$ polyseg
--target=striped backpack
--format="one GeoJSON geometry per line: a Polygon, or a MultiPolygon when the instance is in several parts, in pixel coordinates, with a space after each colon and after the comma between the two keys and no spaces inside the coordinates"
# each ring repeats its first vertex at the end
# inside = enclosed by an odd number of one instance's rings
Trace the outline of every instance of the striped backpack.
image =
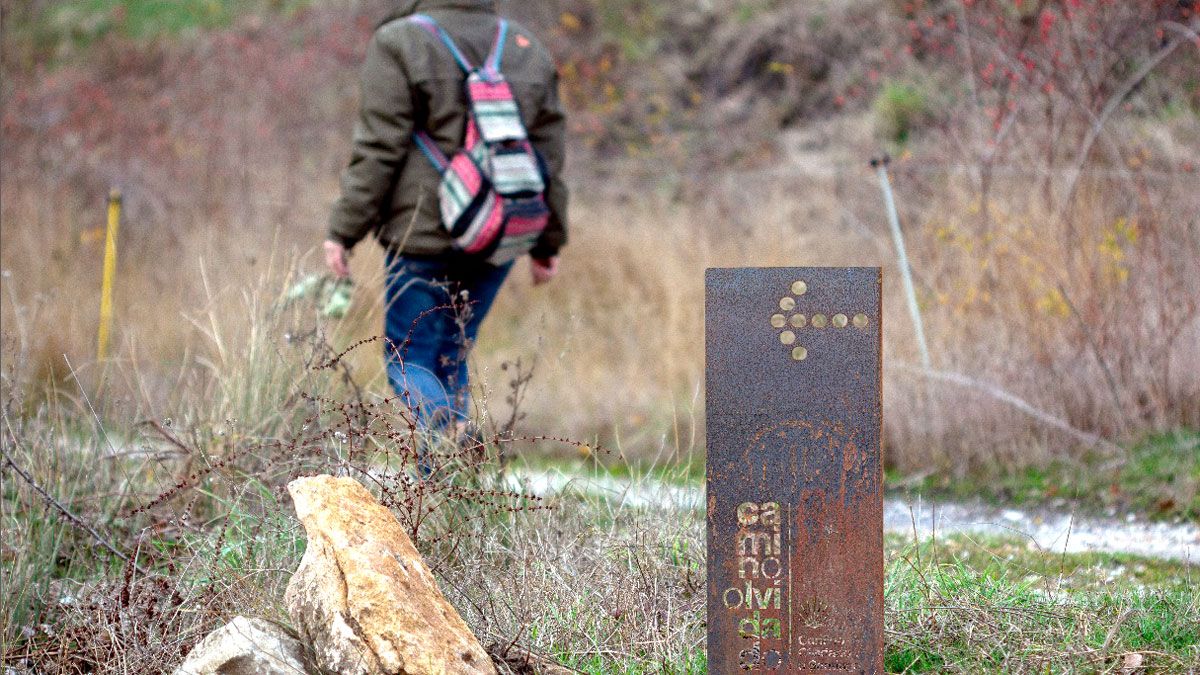
{"type": "Polygon", "coordinates": [[[441,222],[452,238],[457,252],[498,265],[510,262],[530,251],[547,225],[549,213],[545,198],[546,178],[542,161],[532,146],[510,87],[499,70],[508,33],[508,22],[500,19],[494,45],[482,68],[473,66],[442,27],[432,18],[418,13],[409,18],[442,41],[464,72],[468,110],[464,147],[449,159],[441,152],[427,132],[421,129],[414,133],[414,141],[441,175],[439,194],[441,222]]]}

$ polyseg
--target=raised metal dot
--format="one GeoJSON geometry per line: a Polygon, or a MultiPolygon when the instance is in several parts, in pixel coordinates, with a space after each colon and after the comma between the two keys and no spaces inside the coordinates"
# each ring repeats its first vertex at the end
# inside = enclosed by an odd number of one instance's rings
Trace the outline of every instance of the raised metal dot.
{"type": "Polygon", "coordinates": [[[839,313],[833,316],[832,323],[835,327],[840,328],[845,328],[848,324],[848,317],[844,314],[839,313]]]}
{"type": "Polygon", "coordinates": [[[797,346],[792,350],[791,354],[793,359],[799,361],[806,360],[808,353],[806,348],[802,346],[797,346]]]}
{"type": "Polygon", "coordinates": [[[813,327],[818,328],[825,328],[828,322],[827,317],[823,314],[817,314],[812,317],[811,323],[813,327]]]}
{"type": "Polygon", "coordinates": [[[783,297],[779,302],[779,306],[782,310],[786,311],[790,311],[795,308],[796,302],[793,298],[789,297],[783,297]]]}
{"type": "Polygon", "coordinates": [[[773,328],[784,328],[786,321],[786,317],[781,314],[776,314],[771,317],[770,322],[773,328]]]}
{"type": "Polygon", "coordinates": [[[791,286],[791,290],[793,294],[798,295],[804,295],[807,291],[807,286],[806,282],[802,281],[795,281],[791,286]]]}
{"type": "Polygon", "coordinates": [[[785,331],[780,334],[779,338],[782,344],[787,345],[793,344],[796,339],[796,334],[790,331],[785,331]]]}
{"type": "Polygon", "coordinates": [[[798,314],[791,316],[790,321],[791,325],[796,328],[801,328],[805,326],[807,322],[807,317],[803,314],[798,314]]]}
{"type": "Polygon", "coordinates": [[[855,327],[861,328],[865,328],[868,324],[869,321],[867,316],[861,313],[855,315],[853,319],[853,323],[855,327]]]}

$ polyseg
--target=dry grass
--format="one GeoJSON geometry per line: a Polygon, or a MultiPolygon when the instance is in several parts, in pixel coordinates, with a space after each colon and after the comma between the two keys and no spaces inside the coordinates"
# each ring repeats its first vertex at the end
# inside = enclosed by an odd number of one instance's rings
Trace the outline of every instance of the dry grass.
{"type": "MultiPolygon", "coordinates": [[[[716,204],[685,205],[646,193],[611,209],[585,195],[575,207],[576,238],[565,255],[563,279],[547,290],[531,288],[523,273],[506,289],[485,328],[475,364],[480,400],[499,411],[508,379],[498,365],[519,358],[537,363],[527,403],[527,431],[600,440],[632,457],[678,456],[702,450],[703,270],[705,266],[846,264],[885,266],[888,461],[903,471],[1016,469],[1054,459],[1082,458],[1089,448],[978,392],[924,382],[894,365],[919,363],[887,241],[881,237],[873,180],[865,170],[842,180],[846,198],[836,199],[832,179],[800,176],[754,193],[713,197],[716,204]],[[867,233],[844,225],[869,222],[867,233]],[[722,211],[736,216],[713,219],[709,214],[722,211]]],[[[1083,430],[1121,441],[1155,430],[1200,424],[1200,377],[1185,365],[1200,359],[1194,299],[1200,291],[1183,213],[1154,226],[1133,225],[1095,201],[1085,223],[1090,246],[1074,250],[1038,232],[1043,216],[1036,208],[1018,211],[998,232],[988,259],[969,229],[970,202],[933,194],[929,208],[907,208],[910,243],[936,366],[993,383],[1083,430]]],[[[201,405],[213,388],[226,389],[232,349],[269,327],[270,303],[245,304],[247,287],[265,282],[281,289],[296,267],[315,268],[315,259],[297,266],[272,250],[297,250],[307,242],[280,231],[262,240],[243,233],[168,250],[160,259],[125,260],[118,293],[120,350],[101,404],[124,400],[124,410],[159,418],[201,405]],[[229,261],[235,255],[258,260],[254,266],[229,261]]],[[[73,263],[29,266],[45,238],[23,229],[6,239],[4,268],[11,273],[3,305],[16,382],[72,392],[63,353],[93,385],[100,370],[91,361],[95,316],[91,303],[65,301],[80,288],[94,287],[94,267],[73,263]]],[[[359,279],[354,312],[344,323],[322,327],[336,346],[378,333],[382,260],[366,245],[353,264],[359,279]]],[[[359,384],[383,392],[378,349],[357,350],[353,358],[359,384]]],[[[264,408],[253,392],[228,392],[231,418],[245,419],[264,408]]],[[[902,175],[896,182],[902,201],[920,202],[904,193],[930,184],[902,175]]],[[[1189,206],[1195,196],[1173,185],[1173,203],[1189,206]]],[[[9,223],[17,217],[20,199],[4,201],[9,223]]],[[[269,350],[245,361],[265,368],[272,354],[269,350]]]]}
{"type": "MultiPolygon", "coordinates": [[[[905,472],[997,470],[1083,456],[1075,441],[978,391],[925,382],[898,366],[920,364],[888,242],[880,236],[882,218],[872,177],[866,171],[830,179],[802,175],[739,195],[721,195],[719,209],[707,204],[692,207],[646,196],[615,210],[586,205],[576,211],[581,233],[566,257],[564,282],[545,294],[518,286],[500,302],[483,350],[508,357],[527,352],[534,335],[541,350],[541,386],[534,387],[529,405],[538,424],[621,441],[622,449],[649,456],[697,450],[695,422],[701,415],[703,307],[702,272],[705,266],[846,264],[885,266],[885,399],[890,461],[905,472]],[[867,233],[845,225],[849,222],[871,222],[867,233]],[[743,213],[741,217],[711,219],[713,212],[743,213]],[[784,191],[789,182],[804,198],[796,200],[784,191]],[[843,182],[844,200],[835,199],[835,181],[843,182]]],[[[1047,236],[1041,225],[1049,218],[1034,205],[1013,210],[990,238],[990,254],[972,231],[971,204],[956,180],[910,173],[903,164],[896,184],[907,212],[912,254],[936,368],[960,372],[1001,387],[1077,427],[1120,441],[1151,429],[1193,425],[1200,421],[1200,381],[1186,365],[1200,358],[1200,329],[1196,324],[1197,271],[1183,211],[1136,234],[1098,190],[1080,219],[1082,247],[1047,236]],[[912,191],[941,189],[925,197],[912,191]]],[[[1172,203],[1197,204],[1181,182],[1166,185],[1172,203]]]]}
{"type": "MultiPolygon", "coordinates": [[[[130,438],[141,453],[116,457],[96,435],[72,448],[54,447],[73,433],[54,417],[5,426],[5,450],[64,502],[90,520],[149,572],[115,561],[20,481],[11,482],[4,499],[5,588],[0,662],[21,672],[167,673],[206,632],[238,613],[285,620],[280,597],[303,552],[303,534],[289,512],[280,484],[294,471],[349,471],[367,482],[402,520],[413,515],[413,486],[386,449],[404,447],[375,424],[346,426],[337,403],[305,429],[314,440],[281,457],[266,452],[274,437],[209,438],[203,449],[183,454],[152,428],[130,438]],[[157,473],[183,466],[213,469],[156,499],[155,492],[176,482],[157,473]],[[367,472],[365,449],[373,439],[383,449],[367,472]]],[[[603,497],[568,491],[533,510],[455,498],[428,512],[434,522],[417,540],[451,600],[494,654],[533,652],[589,673],[706,673],[703,651],[705,580],[702,513],[687,509],[618,507],[603,497]]],[[[1112,555],[1062,555],[1032,549],[1021,541],[954,537],[918,545],[889,539],[886,586],[889,672],[1094,672],[1117,666],[1139,657],[1156,672],[1184,673],[1200,664],[1193,567],[1112,555]]],[[[502,485],[494,459],[462,465],[444,477],[449,485],[466,490],[502,485]]],[[[174,421],[169,429],[177,439],[205,434],[174,421]]]]}
{"type": "MultiPolygon", "coordinates": [[[[279,289],[300,269],[312,270],[353,111],[357,55],[374,10],[364,7],[314,10],[266,23],[252,20],[181,44],[101,40],[90,63],[71,62],[45,75],[17,70],[5,86],[5,172],[0,176],[3,286],[0,308],[11,369],[9,383],[37,402],[47,391],[74,392],[65,354],[103,415],[168,416],[222,387],[231,348],[264,328],[267,305],[246,307],[247,290],[262,284],[279,289]],[[115,184],[127,194],[117,291],[117,349],[102,396],[94,350],[104,194],[115,184]]],[[[736,169],[697,172],[648,157],[615,161],[575,148],[575,234],[560,281],[543,292],[519,278],[504,292],[475,359],[481,399],[491,411],[503,407],[504,361],[538,361],[527,405],[530,431],[601,440],[630,457],[676,456],[702,451],[702,269],[711,265],[883,265],[886,279],[886,405],[889,463],[905,472],[992,472],[1106,453],[1043,425],[980,392],[923,380],[898,366],[917,364],[877,185],[862,161],[875,148],[870,117],[848,113],[786,134],[773,150],[752,147],[736,169]]],[[[1200,340],[1196,170],[1183,149],[1200,138],[1195,114],[1140,112],[1108,123],[1072,200],[1068,201],[1069,165],[1044,166],[1040,117],[1014,117],[1010,138],[985,166],[974,163],[980,132],[961,102],[938,116],[949,127],[916,138],[895,168],[895,182],[937,369],[959,372],[1004,390],[1078,429],[1124,443],[1155,431],[1200,425],[1200,340]]],[[[376,248],[366,243],[353,264],[360,285],[351,317],[322,329],[335,347],[379,333],[382,264],[376,248]]],[[[379,350],[359,350],[352,359],[360,386],[382,392],[379,350]]],[[[1081,132],[1078,109],[1053,130],[1063,139],[1081,132]]],[[[1182,48],[1166,74],[1176,73],[1195,53],[1182,48]]],[[[256,410],[252,396],[230,413],[240,418],[256,410]]],[[[1166,97],[1170,85],[1156,80],[1149,91],[1166,97]]],[[[855,21],[885,21],[868,11],[855,21]]],[[[766,31],[771,14],[753,18],[766,31]]]]}

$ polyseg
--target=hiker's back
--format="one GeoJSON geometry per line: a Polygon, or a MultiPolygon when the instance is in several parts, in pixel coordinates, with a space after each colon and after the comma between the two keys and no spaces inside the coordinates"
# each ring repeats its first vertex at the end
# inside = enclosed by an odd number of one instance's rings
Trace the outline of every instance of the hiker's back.
{"type": "MultiPolygon", "coordinates": [[[[356,146],[369,154],[375,145],[412,146],[408,134],[423,130],[442,153],[451,156],[464,146],[469,108],[463,70],[442,41],[410,14],[391,19],[379,27],[369,48],[362,79],[364,110],[356,131],[356,146]],[[394,91],[398,80],[403,82],[403,91],[394,91]]],[[[381,192],[384,176],[371,166],[353,167],[343,177],[343,195],[331,220],[333,235],[350,244],[361,233],[368,218],[375,217],[372,229],[384,247],[415,255],[440,256],[452,253],[454,242],[441,223],[438,191],[441,175],[420,151],[411,151],[399,156],[386,194],[381,192]],[[384,197],[384,202],[368,203],[369,197],[384,197]]],[[[552,186],[546,197],[552,212],[550,224],[538,250],[551,255],[565,240],[566,188],[558,178],[562,160],[563,126],[557,99],[557,75],[552,56],[528,29],[512,22],[507,32],[500,69],[510,88],[531,141],[549,169],[552,186]]],[[[493,50],[499,21],[490,1],[426,1],[417,4],[418,11],[436,22],[449,36],[471,64],[482,64],[493,50]]]]}
{"type": "MultiPolygon", "coordinates": [[[[428,258],[454,256],[457,239],[444,227],[439,195],[442,173],[416,144],[414,134],[423,131],[442,154],[450,157],[464,148],[470,108],[466,93],[466,73],[443,39],[418,17],[425,15],[445,32],[469,64],[482,65],[493,51],[500,21],[490,0],[403,0],[393,16],[380,24],[367,47],[361,77],[361,104],[354,132],[352,158],[343,174],[341,195],[332,209],[328,239],[348,250],[370,233],[389,251],[428,258]]],[[[510,23],[503,45],[500,69],[533,147],[546,173],[544,200],[549,209],[549,219],[529,254],[535,259],[548,260],[565,244],[568,189],[561,176],[565,152],[565,120],[557,95],[557,72],[551,55],[526,27],[510,23]]]]}
{"type": "MultiPolygon", "coordinates": [[[[462,146],[464,138],[468,102],[465,95],[463,71],[447,52],[446,46],[407,16],[381,26],[381,39],[398,48],[412,86],[419,98],[414,102],[418,119],[427,113],[425,130],[446,152],[462,146]]],[[[501,70],[513,93],[527,128],[534,129],[536,120],[551,87],[556,86],[555,66],[549,53],[529,30],[511,21],[501,70]]],[[[472,64],[482,64],[492,50],[497,30],[497,16],[490,12],[435,9],[423,13],[437,22],[451,37],[472,64]]]]}

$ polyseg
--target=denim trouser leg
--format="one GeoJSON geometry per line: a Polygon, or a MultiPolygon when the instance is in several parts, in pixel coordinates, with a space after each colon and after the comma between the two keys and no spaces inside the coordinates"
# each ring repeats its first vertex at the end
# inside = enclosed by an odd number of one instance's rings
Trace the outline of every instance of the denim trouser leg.
{"type": "Polygon", "coordinates": [[[426,427],[442,427],[450,422],[466,419],[469,399],[468,352],[475,340],[480,326],[511,268],[511,264],[499,267],[483,264],[457,264],[434,260],[408,258],[389,254],[386,296],[387,371],[390,385],[399,397],[415,411],[421,424],[426,427]],[[460,326],[455,310],[447,308],[463,291],[467,294],[464,325],[460,326]]]}

